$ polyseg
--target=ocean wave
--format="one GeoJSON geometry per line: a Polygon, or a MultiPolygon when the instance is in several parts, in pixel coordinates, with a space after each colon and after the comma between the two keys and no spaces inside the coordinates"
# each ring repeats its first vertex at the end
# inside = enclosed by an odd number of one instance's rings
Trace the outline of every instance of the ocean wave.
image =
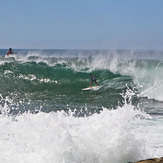
{"type": "Polygon", "coordinates": [[[46,110],[61,109],[67,109],[67,105],[69,105],[73,108],[80,108],[85,106],[85,104],[92,108],[95,106],[101,110],[101,106],[108,107],[116,107],[122,100],[120,93],[125,92],[128,87],[137,91],[133,100],[135,104],[141,103],[143,107],[150,108],[151,100],[155,100],[155,103],[158,104],[163,101],[163,94],[161,91],[163,86],[162,82],[163,78],[162,71],[163,66],[162,61],[157,59],[153,60],[147,57],[141,58],[142,57],[137,58],[130,54],[126,54],[124,50],[121,54],[110,52],[96,52],[94,55],[88,51],[81,53],[77,53],[70,51],[67,54],[67,51],[57,52],[57,55],[50,52],[48,54],[43,52],[34,51],[32,52],[28,51],[25,55],[18,54],[9,58],[7,57],[0,57],[0,65],[1,63],[0,71],[1,93],[4,98],[9,97],[14,101],[24,101],[32,103],[32,106],[38,105],[46,110]],[[104,87],[98,91],[88,93],[81,91],[82,88],[89,87],[89,77],[90,73],[99,76],[97,79],[98,83],[104,87]],[[148,105],[144,105],[147,101],[148,105]]]}

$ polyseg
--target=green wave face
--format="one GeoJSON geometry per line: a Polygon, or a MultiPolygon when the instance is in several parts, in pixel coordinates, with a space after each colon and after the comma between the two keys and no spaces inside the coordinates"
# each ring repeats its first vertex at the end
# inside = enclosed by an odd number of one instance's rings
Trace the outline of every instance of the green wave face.
{"type": "MultiPolygon", "coordinates": [[[[0,70],[0,83],[1,105],[4,107],[6,103],[12,113],[24,112],[29,110],[34,111],[41,110],[46,112],[60,110],[66,110],[73,109],[81,110],[84,108],[88,108],[93,112],[97,112],[103,107],[112,108],[116,108],[118,105],[123,104],[123,100],[122,93],[126,92],[129,89],[134,90],[135,96],[132,102],[136,104],[143,101],[144,97],[152,98],[157,90],[158,99],[163,96],[158,90],[162,87],[161,81],[159,77],[163,77],[161,72],[162,68],[162,61],[142,59],[126,59],[105,55],[96,55],[93,57],[73,56],[69,57],[65,56],[58,57],[58,56],[25,55],[24,57],[20,56],[7,58],[1,57],[0,61],[1,65],[0,70]],[[103,87],[97,91],[82,91],[83,88],[89,87],[89,74],[93,74],[97,76],[97,82],[103,87]],[[152,86],[156,83],[156,87],[152,86]],[[153,93],[150,93],[151,89],[153,93]],[[159,87],[159,89],[155,89],[159,87]]],[[[93,85],[97,85],[94,82],[93,85]]]]}

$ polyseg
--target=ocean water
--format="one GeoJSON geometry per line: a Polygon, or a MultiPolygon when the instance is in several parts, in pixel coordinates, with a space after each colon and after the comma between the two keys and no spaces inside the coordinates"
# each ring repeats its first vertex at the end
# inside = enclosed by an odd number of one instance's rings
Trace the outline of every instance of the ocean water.
{"type": "Polygon", "coordinates": [[[132,161],[154,157],[163,157],[163,55],[163,51],[97,50],[47,50],[14,49],[18,54],[9,57],[5,56],[7,49],[1,49],[0,52],[0,162],[5,163],[125,163],[132,161]],[[82,91],[83,88],[89,87],[89,75],[92,74],[98,76],[97,81],[102,87],[98,90],[82,91]]]}

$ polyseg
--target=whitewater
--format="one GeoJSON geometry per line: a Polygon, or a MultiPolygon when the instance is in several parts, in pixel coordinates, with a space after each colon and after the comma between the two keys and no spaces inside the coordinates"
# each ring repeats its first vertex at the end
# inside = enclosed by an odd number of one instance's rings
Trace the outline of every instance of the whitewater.
{"type": "Polygon", "coordinates": [[[0,154],[0,162],[5,163],[104,163],[125,163],[153,157],[162,157],[163,153],[163,77],[162,71],[163,69],[163,51],[109,50],[48,50],[16,49],[18,54],[6,57],[7,48],[0,50],[0,154]],[[82,91],[82,88],[89,87],[89,74],[93,74],[98,76],[97,81],[103,87],[95,91],[82,91]]]}

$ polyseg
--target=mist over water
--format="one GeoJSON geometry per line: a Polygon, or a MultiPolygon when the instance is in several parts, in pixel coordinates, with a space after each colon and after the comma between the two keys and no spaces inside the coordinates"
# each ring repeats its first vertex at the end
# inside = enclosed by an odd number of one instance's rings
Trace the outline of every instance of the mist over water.
{"type": "Polygon", "coordinates": [[[76,163],[80,162],[87,163],[109,163],[124,163],[152,157],[162,157],[163,149],[162,131],[163,113],[163,95],[162,91],[163,86],[162,82],[163,78],[162,71],[163,67],[162,60],[162,51],[127,51],[95,50],[18,50],[19,54],[8,57],[4,57],[6,50],[0,51],[0,114],[0,129],[1,143],[0,150],[1,154],[0,158],[0,162],[13,163],[23,163],[27,162],[46,163],[76,163]],[[97,82],[102,85],[101,89],[94,91],[82,91],[82,88],[89,87],[89,74],[98,75],[97,82]]]}

